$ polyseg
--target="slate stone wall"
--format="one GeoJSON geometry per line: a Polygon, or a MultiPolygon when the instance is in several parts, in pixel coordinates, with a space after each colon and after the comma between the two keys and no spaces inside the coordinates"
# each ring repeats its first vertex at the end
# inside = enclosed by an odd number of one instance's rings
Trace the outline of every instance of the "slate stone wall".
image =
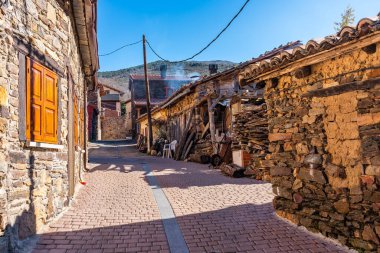
{"type": "MultiPolygon", "coordinates": [[[[62,3],[54,0],[45,1],[35,0],[6,0],[0,6],[0,153],[0,252],[6,248],[17,248],[18,241],[35,234],[54,217],[60,213],[68,203],[68,123],[69,85],[68,76],[71,76],[74,90],[83,106],[84,75],[81,66],[79,53],[73,27],[73,22],[63,8],[62,3]],[[25,143],[25,117],[24,113],[25,99],[25,93],[21,85],[25,71],[25,57],[20,52],[33,58],[58,74],[59,78],[59,138],[60,149],[49,149],[28,147],[25,143]]],[[[78,180],[79,162],[75,172],[76,183],[78,180]]],[[[76,156],[82,156],[78,151],[76,156]]]]}
{"type": "Polygon", "coordinates": [[[128,135],[129,136],[131,135],[130,130],[128,123],[130,120],[127,115],[124,115],[120,116],[110,116],[102,117],[101,122],[102,136],[102,140],[121,140],[126,139],[128,135]]]}
{"type": "Polygon", "coordinates": [[[342,243],[357,249],[378,252],[380,240],[380,89],[380,64],[380,44],[376,44],[376,52],[369,53],[359,48],[349,53],[336,52],[336,57],[311,65],[311,75],[297,78],[293,72],[281,75],[273,79],[266,79],[266,91],[265,98],[268,108],[270,155],[267,156],[267,161],[273,164],[270,172],[275,195],[274,204],[277,214],[305,227],[310,230],[338,240],[342,243]]]}

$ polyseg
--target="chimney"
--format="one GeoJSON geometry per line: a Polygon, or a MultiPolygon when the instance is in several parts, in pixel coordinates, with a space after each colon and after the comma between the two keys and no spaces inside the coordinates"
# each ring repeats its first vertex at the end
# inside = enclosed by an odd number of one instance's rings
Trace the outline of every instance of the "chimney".
{"type": "Polygon", "coordinates": [[[209,71],[210,75],[214,74],[218,72],[218,65],[216,64],[209,64],[209,71]]]}
{"type": "Polygon", "coordinates": [[[167,65],[161,65],[160,68],[161,78],[164,79],[166,78],[167,74],[167,65]]]}

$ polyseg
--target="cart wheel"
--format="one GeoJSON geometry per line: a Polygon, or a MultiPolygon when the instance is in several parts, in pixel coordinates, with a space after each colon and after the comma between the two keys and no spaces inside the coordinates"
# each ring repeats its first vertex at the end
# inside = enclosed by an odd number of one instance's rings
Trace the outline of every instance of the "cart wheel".
{"type": "Polygon", "coordinates": [[[219,166],[222,162],[222,158],[217,154],[216,154],[212,156],[211,159],[211,164],[214,166],[219,166]]]}

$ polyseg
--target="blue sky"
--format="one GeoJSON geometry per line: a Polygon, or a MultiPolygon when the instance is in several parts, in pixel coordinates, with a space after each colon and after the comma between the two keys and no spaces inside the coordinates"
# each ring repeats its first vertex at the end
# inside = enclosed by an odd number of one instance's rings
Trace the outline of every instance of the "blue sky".
{"type": "MultiPolygon", "coordinates": [[[[144,32],[152,45],[163,57],[171,60],[177,60],[191,56],[202,48],[217,35],[241,7],[246,0],[104,0],[99,0],[98,13],[98,30],[99,54],[107,53],[125,44],[140,40],[144,32]]],[[[305,42],[311,39],[325,36],[334,33],[334,22],[340,20],[340,15],[348,5],[355,9],[356,22],[363,17],[376,16],[380,9],[380,0],[374,0],[252,0],[247,7],[226,32],[209,49],[194,60],[227,60],[235,62],[241,62],[252,58],[279,45],[298,39],[305,42]]],[[[142,46],[139,44],[122,50],[112,55],[100,58],[101,71],[116,70],[142,64],[142,46]]],[[[148,62],[159,60],[148,49],[148,62]]]]}

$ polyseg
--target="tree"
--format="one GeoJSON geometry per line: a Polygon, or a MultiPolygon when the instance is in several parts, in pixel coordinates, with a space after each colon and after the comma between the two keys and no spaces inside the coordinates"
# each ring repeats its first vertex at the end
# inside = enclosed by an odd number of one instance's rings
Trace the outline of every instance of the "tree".
{"type": "Polygon", "coordinates": [[[345,11],[341,14],[341,21],[339,22],[335,22],[335,29],[338,33],[343,27],[347,26],[352,25],[355,19],[354,9],[350,6],[347,6],[345,11]]]}

